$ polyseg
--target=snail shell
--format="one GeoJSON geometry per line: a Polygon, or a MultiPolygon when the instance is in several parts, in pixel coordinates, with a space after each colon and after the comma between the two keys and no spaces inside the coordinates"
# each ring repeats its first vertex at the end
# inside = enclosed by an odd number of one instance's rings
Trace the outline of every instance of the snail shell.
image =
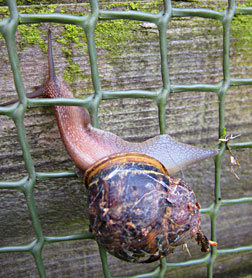
{"type": "Polygon", "coordinates": [[[91,231],[100,245],[111,254],[122,260],[133,262],[144,263],[152,262],[173,252],[174,248],[179,245],[184,243],[197,234],[200,223],[200,217],[199,208],[194,193],[189,185],[182,180],[176,177],[170,177],[165,168],[160,162],[153,158],[139,153],[122,153],[104,159],[96,163],[86,171],[84,178],[84,182],[88,190],[89,207],[88,208],[91,231]]]}
{"type": "MultiPolygon", "coordinates": [[[[200,148],[177,142],[168,135],[160,135],[140,143],[130,143],[111,133],[92,127],[88,111],[82,107],[72,106],[55,106],[54,110],[62,140],[69,154],[81,172],[85,172],[84,180],[89,192],[89,207],[90,229],[100,245],[104,247],[108,252],[121,259],[133,262],[152,262],[171,253],[177,245],[182,244],[192,237],[195,237],[204,252],[209,250],[209,242],[204,233],[199,230],[200,220],[199,206],[191,187],[179,178],[169,176],[192,164],[217,154],[216,150],[200,148]]],[[[49,75],[45,83],[28,97],[34,97],[41,95],[51,98],[65,97],[72,98],[73,95],[63,80],[57,79],[55,72],[53,59],[51,33],[49,29],[48,36],[48,59],[49,75]]]]}

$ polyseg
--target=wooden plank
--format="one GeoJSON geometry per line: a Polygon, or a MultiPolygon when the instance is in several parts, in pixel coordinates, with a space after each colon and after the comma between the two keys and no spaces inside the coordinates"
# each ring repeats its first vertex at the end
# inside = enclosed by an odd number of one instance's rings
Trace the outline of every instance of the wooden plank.
{"type": "MultiPolygon", "coordinates": [[[[162,84],[160,69],[160,59],[157,28],[152,24],[142,22],[116,21],[103,21],[97,27],[96,37],[99,74],[103,90],[125,90],[132,89],[157,90],[162,84]]],[[[171,84],[215,83],[222,80],[222,25],[215,20],[196,18],[173,18],[167,29],[168,60],[171,84]]],[[[86,190],[78,178],[62,178],[53,180],[39,181],[35,188],[35,199],[44,235],[62,235],[75,234],[88,230],[86,190]]],[[[218,99],[214,93],[198,92],[184,92],[170,95],[166,107],[167,133],[180,141],[213,148],[218,143],[218,99]]],[[[99,124],[102,129],[109,130],[129,141],[142,141],[159,133],[158,114],[157,107],[154,101],[145,99],[118,99],[102,101],[99,108],[99,124]]],[[[55,172],[75,169],[60,139],[52,109],[44,107],[28,109],[25,116],[25,126],[33,160],[36,170],[40,172],[49,171],[55,172]]],[[[58,75],[67,79],[70,87],[77,97],[84,97],[93,92],[85,37],[79,29],[59,24],[52,24],[54,56],[58,75]]],[[[96,243],[92,241],[79,241],[46,245],[43,254],[48,277],[102,277],[102,269],[96,243]]],[[[46,23],[35,27],[20,26],[16,36],[22,76],[27,92],[31,92],[34,86],[40,85],[46,76],[47,64],[45,49],[47,29],[50,25],[46,23]]],[[[31,242],[35,237],[25,198],[22,193],[16,191],[0,190],[0,246],[20,245],[31,242]]],[[[251,244],[251,204],[244,204],[221,209],[217,224],[217,239],[221,248],[231,248],[251,244]]],[[[252,140],[251,118],[252,105],[251,86],[231,87],[226,97],[226,132],[241,135],[235,142],[252,140]]],[[[0,116],[0,180],[16,180],[26,175],[22,154],[17,138],[14,123],[5,116],[0,116]]],[[[237,181],[230,171],[229,153],[224,156],[222,164],[222,190],[223,198],[237,198],[251,196],[251,150],[235,151],[242,168],[236,170],[241,180],[237,181]]],[[[247,78],[251,77],[251,41],[239,25],[236,17],[232,30],[230,62],[231,77],[247,78]]],[[[179,174],[193,187],[200,203],[204,208],[214,200],[214,168],[213,161],[209,160],[193,166],[179,174]]],[[[17,277],[38,277],[35,265],[31,256],[21,253],[0,254],[0,276],[17,277]]],[[[250,273],[252,254],[250,252],[218,257],[214,269],[215,277],[244,277],[250,273]]],[[[16,96],[4,41],[0,38],[0,103],[16,96]]],[[[114,275],[141,273],[151,270],[155,265],[137,265],[122,262],[109,256],[111,271],[114,275]]],[[[88,2],[84,3],[57,1],[50,1],[59,5],[45,9],[77,14],[85,13],[91,9],[88,2]]],[[[203,265],[184,268],[169,269],[165,277],[195,277],[195,271],[198,277],[206,277],[206,269],[203,265]]],[[[178,250],[167,258],[167,262],[173,262],[198,258],[203,255],[193,241],[189,246],[192,258],[185,252],[178,250]]],[[[224,9],[222,1],[185,2],[172,1],[178,7],[205,7],[217,9],[224,9]]],[[[156,12],[162,8],[162,1],[156,1],[157,5],[146,1],[134,1],[133,9],[156,12]]],[[[117,10],[129,8],[129,4],[121,1],[98,1],[101,8],[117,10]]],[[[37,6],[41,1],[34,2],[32,6],[19,8],[20,12],[38,12],[43,6],[37,6]]],[[[208,216],[203,216],[202,227],[210,237],[210,225],[208,216]]],[[[5,14],[4,8],[0,8],[1,19],[5,14]]]]}

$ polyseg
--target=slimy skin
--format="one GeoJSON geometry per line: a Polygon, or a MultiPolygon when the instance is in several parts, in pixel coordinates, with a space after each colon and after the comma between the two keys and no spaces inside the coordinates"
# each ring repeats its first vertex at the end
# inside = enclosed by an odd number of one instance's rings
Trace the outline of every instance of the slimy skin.
{"type": "MultiPolygon", "coordinates": [[[[166,168],[169,174],[171,175],[179,171],[189,165],[200,161],[217,154],[217,150],[205,149],[196,147],[185,144],[179,143],[174,140],[168,135],[160,135],[150,139],[141,143],[132,143],[124,140],[112,133],[92,127],[88,111],[84,107],[70,106],[55,106],[54,109],[59,129],[62,139],[67,151],[75,163],[77,167],[84,171],[99,160],[117,153],[136,152],[145,154],[155,158],[161,162],[166,168]]],[[[48,78],[42,87],[44,88],[42,95],[49,98],[64,97],[70,98],[74,97],[63,80],[57,79],[55,72],[52,49],[51,33],[49,29],[48,38],[48,58],[49,74],[48,78]]]]}
{"type": "MultiPolygon", "coordinates": [[[[137,152],[142,153],[155,158],[163,164],[170,175],[174,174],[187,166],[218,154],[216,150],[200,148],[177,142],[168,135],[160,135],[140,143],[132,143],[124,140],[112,133],[92,127],[89,114],[85,108],[76,106],[55,106],[54,110],[62,140],[68,153],[71,157],[78,168],[82,171],[84,171],[98,161],[106,157],[119,153],[137,152]]],[[[66,84],[63,80],[57,78],[55,73],[52,49],[51,31],[49,29],[48,36],[48,61],[49,73],[48,77],[42,86],[38,90],[34,92],[34,96],[42,95],[49,98],[57,98],[61,97],[72,98],[74,97],[66,84]]]]}

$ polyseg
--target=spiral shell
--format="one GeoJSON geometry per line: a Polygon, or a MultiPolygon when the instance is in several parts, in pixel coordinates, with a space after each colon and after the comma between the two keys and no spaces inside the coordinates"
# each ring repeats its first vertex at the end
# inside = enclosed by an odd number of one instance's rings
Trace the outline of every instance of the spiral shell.
{"type": "Polygon", "coordinates": [[[143,263],[152,262],[173,252],[175,247],[185,242],[196,235],[199,229],[200,221],[199,205],[196,201],[195,195],[191,187],[182,180],[176,177],[170,177],[165,168],[160,162],[153,158],[139,153],[123,153],[106,158],[100,161],[87,170],[84,177],[84,181],[88,189],[90,230],[93,234],[100,245],[111,254],[118,258],[126,261],[143,263]]]}

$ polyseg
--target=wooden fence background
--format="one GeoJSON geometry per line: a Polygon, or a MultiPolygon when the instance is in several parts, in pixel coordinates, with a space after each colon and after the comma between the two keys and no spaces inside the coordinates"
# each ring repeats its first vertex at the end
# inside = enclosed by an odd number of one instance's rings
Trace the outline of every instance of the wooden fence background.
{"type": "MultiPolygon", "coordinates": [[[[116,20],[100,22],[97,27],[96,38],[99,69],[103,90],[158,89],[161,84],[158,32],[154,24],[116,20]]],[[[169,72],[172,84],[216,83],[222,80],[222,25],[213,19],[191,18],[172,18],[167,31],[169,72]]],[[[77,178],[60,179],[38,182],[35,189],[35,198],[44,235],[64,235],[80,233],[88,229],[86,194],[82,181],[77,178]]],[[[213,148],[218,142],[218,100],[216,94],[200,92],[171,94],[167,102],[167,133],[182,142],[213,148]]],[[[112,131],[126,140],[141,141],[159,133],[157,107],[151,100],[141,99],[118,99],[102,102],[99,111],[100,128],[112,131]]],[[[93,91],[84,33],[74,26],[58,24],[50,24],[53,32],[53,49],[58,76],[64,77],[77,98],[85,96],[93,91]]],[[[28,110],[25,119],[26,133],[30,144],[32,157],[37,171],[51,171],[74,170],[74,165],[65,150],[60,138],[52,108],[45,107],[28,110]]],[[[103,277],[102,268],[96,243],[92,241],[75,241],[46,245],[43,255],[48,277],[103,277]]],[[[47,73],[46,35],[49,24],[19,26],[16,35],[23,81],[27,92],[31,92],[33,87],[41,84],[47,73]]],[[[16,191],[0,190],[0,246],[26,244],[34,239],[33,228],[23,194],[16,191]]],[[[221,208],[217,221],[217,237],[220,248],[229,248],[251,244],[252,238],[252,203],[221,208]]],[[[252,133],[252,101],[251,86],[233,87],[228,91],[226,101],[226,121],[227,133],[241,136],[236,141],[251,141],[252,133]]],[[[252,43],[251,29],[252,18],[248,16],[234,18],[231,34],[230,72],[232,77],[251,77],[252,61],[251,57],[252,43]]],[[[8,117],[0,116],[0,180],[17,180],[26,175],[22,155],[16,134],[14,123],[8,117]]],[[[252,192],[251,182],[252,178],[251,164],[252,160],[252,151],[248,149],[235,152],[241,165],[241,169],[235,169],[241,180],[236,179],[230,171],[230,160],[228,152],[222,162],[222,190],[223,198],[235,198],[251,196],[252,192]]],[[[214,197],[214,162],[210,159],[185,170],[179,175],[191,184],[202,207],[209,205],[214,197]]],[[[39,277],[32,256],[22,253],[0,253],[0,277],[39,277]]],[[[218,257],[214,269],[215,277],[251,277],[252,261],[252,252],[218,257]]],[[[54,5],[47,5],[49,1],[19,1],[19,11],[23,13],[56,12],[83,14],[90,10],[89,1],[62,1],[50,1],[54,5]]],[[[13,99],[16,95],[4,40],[0,37],[0,103],[13,99]]],[[[162,1],[107,1],[99,1],[100,8],[109,9],[133,9],[156,12],[162,8],[162,1]]],[[[112,275],[129,274],[150,271],[156,264],[140,265],[122,262],[109,256],[112,275]]],[[[206,277],[206,267],[197,265],[185,268],[175,268],[167,272],[166,277],[206,277]]],[[[172,1],[176,7],[206,7],[214,9],[225,9],[227,1],[172,1]]],[[[186,251],[177,250],[167,258],[168,263],[192,259],[186,251]]],[[[202,257],[199,249],[193,241],[188,245],[193,259],[202,257]]],[[[210,237],[209,217],[202,215],[202,227],[210,237]]],[[[0,19],[7,15],[6,6],[0,6],[0,19]]],[[[241,5],[248,1],[239,1],[241,5]]]]}

